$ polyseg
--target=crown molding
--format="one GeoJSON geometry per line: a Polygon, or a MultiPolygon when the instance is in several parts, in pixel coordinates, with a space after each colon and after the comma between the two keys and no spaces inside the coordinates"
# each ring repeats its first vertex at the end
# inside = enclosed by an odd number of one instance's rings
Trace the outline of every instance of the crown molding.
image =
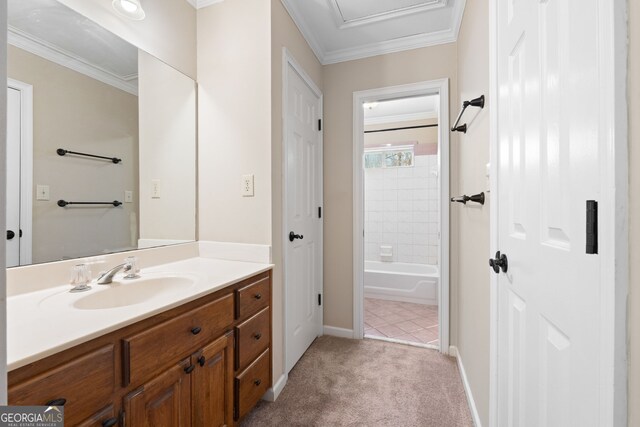
{"type": "Polygon", "coordinates": [[[62,66],[70,69],[106,84],[110,85],[133,95],[138,95],[137,74],[125,76],[120,76],[110,71],[104,69],[58,47],[47,42],[34,37],[16,28],[9,26],[8,31],[8,43],[16,47],[48,60],[62,66]]]}
{"type": "Polygon", "coordinates": [[[412,113],[381,117],[365,118],[364,122],[365,126],[368,125],[373,125],[393,123],[412,121],[424,120],[431,119],[438,119],[438,113],[434,111],[435,112],[428,112],[412,113]]]}
{"type": "Polygon", "coordinates": [[[199,9],[215,4],[223,2],[225,0],[186,0],[191,6],[197,9],[199,9]]]}
{"type": "Polygon", "coordinates": [[[304,19],[297,11],[293,4],[296,0],[281,0],[281,2],[299,30],[321,64],[324,65],[324,50],[319,41],[315,36],[304,19]]]}
{"type": "Polygon", "coordinates": [[[457,41],[465,7],[467,0],[457,0],[453,7],[453,24],[451,28],[438,32],[414,35],[397,39],[350,48],[330,51],[325,52],[321,44],[302,16],[296,12],[294,5],[295,0],[280,0],[319,61],[322,65],[326,65],[392,53],[448,43],[457,41]]]}
{"type": "Polygon", "coordinates": [[[332,14],[338,28],[343,29],[376,23],[398,18],[412,14],[424,12],[430,10],[441,8],[447,5],[448,0],[431,0],[429,3],[411,6],[392,11],[380,13],[366,17],[349,20],[345,20],[338,4],[338,0],[328,0],[329,5],[331,6],[332,14]]]}

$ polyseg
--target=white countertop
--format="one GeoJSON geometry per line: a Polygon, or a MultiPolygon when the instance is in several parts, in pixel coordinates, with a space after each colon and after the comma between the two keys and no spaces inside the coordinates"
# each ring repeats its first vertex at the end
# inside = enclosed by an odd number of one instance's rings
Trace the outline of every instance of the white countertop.
{"type": "MultiPolygon", "coordinates": [[[[106,334],[199,298],[272,268],[271,264],[231,261],[198,257],[142,269],[140,273],[142,280],[158,277],[186,277],[192,281],[187,285],[172,287],[169,291],[161,293],[143,301],[120,307],[96,309],[81,309],[74,306],[81,299],[93,294],[108,291],[111,285],[98,285],[93,282],[91,290],[79,293],[69,293],[71,286],[67,284],[18,295],[7,298],[7,364],[10,371],[64,350],[106,334]]],[[[135,286],[136,279],[129,281],[123,280],[120,272],[114,279],[114,286],[135,286]]]]}

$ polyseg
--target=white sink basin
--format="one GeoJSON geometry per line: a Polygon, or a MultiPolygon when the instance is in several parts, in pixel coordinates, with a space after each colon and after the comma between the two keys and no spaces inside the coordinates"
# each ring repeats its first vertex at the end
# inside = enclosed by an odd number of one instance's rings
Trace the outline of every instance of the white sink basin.
{"type": "Polygon", "coordinates": [[[194,285],[195,281],[189,277],[173,276],[168,277],[155,277],[135,279],[130,281],[122,279],[107,285],[97,285],[93,284],[94,291],[80,298],[72,304],[76,308],[85,310],[106,309],[133,305],[145,302],[151,299],[170,294],[180,294],[184,289],[194,285]]]}

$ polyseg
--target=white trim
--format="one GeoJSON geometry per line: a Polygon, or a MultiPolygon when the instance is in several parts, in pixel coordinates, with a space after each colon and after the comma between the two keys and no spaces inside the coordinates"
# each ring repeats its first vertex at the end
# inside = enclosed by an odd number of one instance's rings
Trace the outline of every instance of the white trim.
{"type": "Polygon", "coordinates": [[[330,326],[324,325],[323,331],[323,335],[333,336],[342,338],[346,338],[353,339],[354,337],[354,332],[352,329],[348,329],[330,326]]]}
{"type": "Polygon", "coordinates": [[[482,427],[482,425],[477,408],[466,373],[460,354],[456,346],[451,346],[450,351],[450,355],[456,358],[459,371],[465,392],[467,399],[473,422],[476,427],[482,427]]]}
{"type": "Polygon", "coordinates": [[[405,345],[421,348],[436,350],[439,350],[439,346],[431,344],[428,344],[411,341],[404,340],[392,338],[373,335],[367,335],[365,334],[364,338],[374,340],[400,344],[405,345]]]}
{"type": "Polygon", "coordinates": [[[221,3],[225,0],[186,0],[192,2],[196,2],[197,8],[198,9],[199,9],[216,4],[221,3]]]}
{"type": "Polygon", "coordinates": [[[265,394],[262,399],[266,401],[275,402],[283,390],[286,384],[288,379],[288,373],[283,373],[271,388],[269,388],[265,394]]]}
{"type": "Polygon", "coordinates": [[[430,10],[442,8],[447,5],[448,0],[431,0],[430,2],[406,7],[403,8],[355,19],[349,20],[345,19],[339,6],[336,0],[329,0],[329,2],[334,20],[339,29],[353,28],[354,27],[387,21],[409,15],[425,12],[430,10]]]}
{"type": "Polygon", "coordinates": [[[425,112],[402,114],[390,116],[379,117],[365,118],[365,126],[371,125],[392,123],[410,121],[415,121],[433,119],[438,117],[438,113],[435,111],[431,112],[425,112]]]}
{"type": "Polygon", "coordinates": [[[449,79],[443,79],[362,91],[353,93],[353,236],[353,318],[354,338],[362,339],[364,335],[364,307],[364,181],[362,164],[364,152],[364,118],[363,103],[414,96],[439,94],[439,127],[438,174],[440,178],[440,197],[441,201],[440,222],[441,243],[440,248],[440,280],[441,286],[439,294],[439,323],[440,353],[449,354],[449,295],[450,291],[449,270],[449,203],[444,202],[449,200],[449,174],[450,170],[449,151],[450,150],[448,125],[449,121],[449,79]]]}
{"type": "Polygon", "coordinates": [[[20,265],[25,265],[32,264],[32,239],[33,235],[32,228],[33,194],[33,86],[29,84],[9,78],[7,80],[7,86],[19,91],[21,95],[21,144],[20,203],[20,225],[23,235],[20,239],[20,265]]]}
{"type": "Polygon", "coordinates": [[[324,58],[324,50],[321,44],[312,31],[301,14],[298,13],[295,4],[295,0],[281,0],[281,2],[292,19],[300,31],[307,43],[314,53],[319,62],[323,65],[325,65],[324,58]]]}
{"type": "Polygon", "coordinates": [[[302,15],[298,13],[295,0],[280,0],[321,64],[325,65],[386,54],[453,42],[457,41],[466,3],[466,0],[457,0],[454,4],[452,14],[453,26],[446,30],[436,32],[419,34],[350,48],[325,51],[322,44],[302,15]]]}
{"type": "MultiPolygon", "coordinates": [[[[319,118],[323,121],[323,93],[304,69],[295,59],[285,46],[282,51],[282,143],[282,156],[281,160],[282,174],[282,261],[283,303],[283,340],[285,373],[289,372],[294,366],[287,366],[287,309],[288,305],[287,294],[287,278],[286,269],[287,263],[286,248],[289,243],[286,231],[288,226],[286,213],[288,204],[287,173],[287,140],[288,80],[288,69],[290,65],[319,99],[319,118]]],[[[323,277],[323,254],[324,214],[319,223],[318,239],[320,248],[318,252],[319,262],[319,280],[317,292],[321,297],[323,303],[318,310],[318,336],[323,335],[323,311],[324,306],[323,277]]],[[[318,135],[320,148],[319,152],[320,172],[319,191],[320,196],[319,203],[324,210],[323,187],[323,146],[324,125],[321,129],[318,135]]]]}
{"type": "Polygon", "coordinates": [[[19,48],[57,64],[124,91],[137,96],[138,92],[137,73],[132,75],[122,76],[116,74],[89,62],[75,55],[49,43],[34,37],[16,28],[9,26],[8,31],[8,43],[19,48]]]}

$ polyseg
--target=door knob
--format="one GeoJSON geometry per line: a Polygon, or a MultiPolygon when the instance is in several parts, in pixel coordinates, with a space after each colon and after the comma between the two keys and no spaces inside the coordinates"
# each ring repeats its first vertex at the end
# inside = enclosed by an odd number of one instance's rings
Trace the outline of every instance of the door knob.
{"type": "Polygon", "coordinates": [[[490,267],[492,267],[494,272],[498,275],[501,269],[505,274],[508,269],[508,259],[506,254],[501,254],[499,250],[495,255],[495,259],[490,259],[489,262],[490,267]]]}
{"type": "Polygon", "coordinates": [[[12,240],[15,236],[15,232],[11,230],[7,230],[6,235],[7,233],[7,240],[12,240]]]}
{"type": "Polygon", "coordinates": [[[304,238],[303,235],[301,235],[295,234],[292,230],[289,234],[289,238],[290,242],[292,242],[296,239],[302,239],[304,238]]]}

